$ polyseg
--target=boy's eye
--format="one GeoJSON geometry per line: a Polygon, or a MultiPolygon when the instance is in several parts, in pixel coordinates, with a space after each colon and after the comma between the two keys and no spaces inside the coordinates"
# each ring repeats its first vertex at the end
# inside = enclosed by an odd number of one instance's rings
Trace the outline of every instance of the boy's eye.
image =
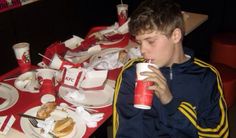
{"type": "Polygon", "coordinates": [[[154,40],[148,40],[149,45],[150,44],[152,44],[156,41],[154,40]]]}

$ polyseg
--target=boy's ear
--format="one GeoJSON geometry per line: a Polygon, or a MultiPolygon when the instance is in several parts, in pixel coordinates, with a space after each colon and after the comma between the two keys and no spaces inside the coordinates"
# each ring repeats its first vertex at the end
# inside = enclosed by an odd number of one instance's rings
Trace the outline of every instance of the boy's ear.
{"type": "Polygon", "coordinates": [[[172,32],[172,36],[171,37],[175,44],[176,43],[177,43],[181,41],[182,37],[182,33],[180,29],[178,28],[174,29],[174,31],[172,32]]]}

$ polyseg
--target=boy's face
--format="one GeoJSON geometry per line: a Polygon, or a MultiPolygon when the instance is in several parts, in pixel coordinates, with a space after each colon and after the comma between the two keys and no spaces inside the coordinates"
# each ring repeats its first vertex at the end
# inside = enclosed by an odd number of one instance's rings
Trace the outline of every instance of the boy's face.
{"type": "Polygon", "coordinates": [[[173,62],[175,49],[175,43],[171,35],[169,38],[160,32],[156,31],[152,31],[154,32],[148,32],[140,34],[139,34],[135,37],[137,41],[140,45],[140,49],[142,54],[145,59],[150,60],[151,60],[151,62],[159,66],[160,67],[167,66],[171,66],[173,62]]]}

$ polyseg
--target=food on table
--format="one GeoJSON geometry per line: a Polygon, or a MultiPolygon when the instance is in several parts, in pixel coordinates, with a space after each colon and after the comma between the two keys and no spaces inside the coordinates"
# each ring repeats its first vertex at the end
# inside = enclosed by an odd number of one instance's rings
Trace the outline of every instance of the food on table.
{"type": "Polygon", "coordinates": [[[50,113],[54,111],[56,109],[56,105],[58,105],[54,102],[48,102],[46,103],[41,106],[41,107],[37,112],[37,117],[43,119],[45,119],[50,116],[50,113]]]}
{"type": "Polygon", "coordinates": [[[128,54],[126,50],[123,50],[119,51],[118,61],[119,61],[124,64],[129,60],[128,54]]]}
{"type": "Polygon", "coordinates": [[[58,137],[63,137],[71,133],[74,127],[75,123],[71,117],[66,117],[68,118],[64,118],[60,120],[57,120],[55,123],[55,125],[53,129],[53,134],[58,137]]]}

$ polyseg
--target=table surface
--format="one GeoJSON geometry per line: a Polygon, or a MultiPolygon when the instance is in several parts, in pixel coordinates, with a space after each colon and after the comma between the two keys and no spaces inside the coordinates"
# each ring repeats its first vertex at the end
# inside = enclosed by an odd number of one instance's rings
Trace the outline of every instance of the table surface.
{"type": "Polygon", "coordinates": [[[189,12],[184,11],[185,28],[185,35],[188,35],[190,33],[199,26],[203,23],[208,19],[208,15],[201,14],[189,12]]]}
{"type": "MultiPolygon", "coordinates": [[[[27,108],[31,105],[34,107],[36,105],[41,102],[35,102],[36,98],[38,97],[37,93],[35,94],[28,93],[22,92],[19,90],[20,97],[24,99],[29,97],[26,97],[25,97],[27,93],[30,98],[30,100],[24,101],[24,105],[20,100],[16,103],[16,107],[20,106],[18,105],[24,106],[22,109],[16,109],[16,112],[12,114],[16,117],[19,119],[19,116],[17,116],[18,113],[24,111],[25,109],[24,110],[25,106],[27,108]]],[[[98,112],[103,113],[104,113],[103,119],[102,120],[98,122],[97,127],[93,128],[88,128],[87,126],[86,132],[83,137],[83,138],[87,138],[93,134],[105,121],[111,117],[112,113],[112,106],[106,106],[108,107],[101,108],[97,108],[98,112]]],[[[16,129],[10,129],[10,130],[6,136],[0,134],[0,138],[25,138],[26,136],[20,131],[16,129]]],[[[8,78],[12,77],[10,76],[15,76],[19,75],[19,68],[16,68],[1,76],[0,77],[0,82],[10,84],[14,84],[14,80],[7,81],[3,81],[3,79],[8,78]]],[[[114,88],[114,85],[115,81],[109,80],[106,83],[112,87],[114,88]]],[[[59,99],[56,101],[64,102],[64,100],[63,99],[59,99]]],[[[36,68],[38,67],[33,67],[33,69],[36,68]]],[[[6,110],[7,111],[3,111],[3,113],[8,111],[6,110]]],[[[15,122],[16,124],[14,124],[18,126],[17,123],[15,122]]],[[[41,100],[39,99],[38,99],[39,101],[41,100]]],[[[11,109],[10,107],[9,111],[11,109]]],[[[5,114],[0,114],[3,115],[5,114]]],[[[13,107],[14,109],[14,106],[13,107]]]]}
{"type": "MultiPolygon", "coordinates": [[[[190,33],[199,26],[203,23],[208,19],[208,16],[206,15],[196,13],[186,12],[185,10],[184,14],[185,26],[186,31],[185,35],[188,35],[190,33]]],[[[99,110],[103,112],[105,111],[105,115],[106,114],[104,119],[98,123],[98,127],[96,128],[87,128],[86,135],[85,133],[84,138],[86,138],[93,134],[92,133],[96,131],[96,129],[100,126],[110,117],[111,117],[112,113],[112,107],[111,106],[99,109],[99,110]]],[[[21,132],[17,130],[13,129],[12,128],[6,136],[2,135],[0,135],[0,138],[25,138],[25,135],[21,132]]],[[[15,69],[1,76],[0,77],[0,81],[13,75],[17,73],[17,69],[15,69]]]]}

